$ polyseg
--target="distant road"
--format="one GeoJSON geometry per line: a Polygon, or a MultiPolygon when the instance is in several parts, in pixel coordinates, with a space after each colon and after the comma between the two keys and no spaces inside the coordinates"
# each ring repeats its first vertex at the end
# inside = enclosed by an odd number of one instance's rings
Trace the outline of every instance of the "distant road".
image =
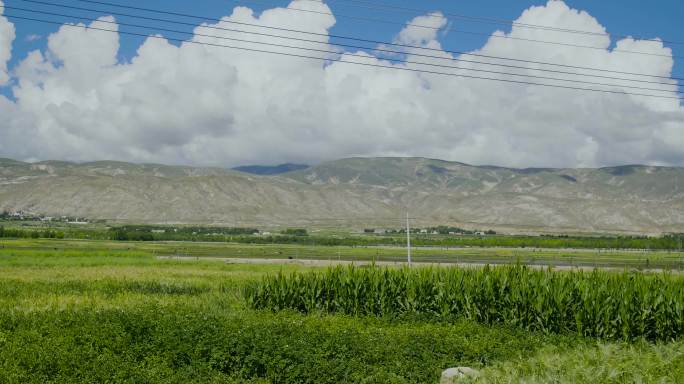
{"type": "MultiPolygon", "coordinates": [[[[208,257],[198,257],[174,255],[168,256],[158,256],[157,259],[162,260],[174,260],[191,262],[202,261],[208,261],[223,262],[229,264],[272,265],[296,265],[312,267],[345,266],[351,265],[364,266],[374,265],[383,266],[406,266],[408,262],[381,261],[375,262],[363,260],[352,261],[346,260],[326,260],[304,259],[285,259],[263,258],[230,258],[208,257]]],[[[626,268],[584,265],[556,264],[549,264],[539,263],[537,264],[524,264],[530,267],[542,269],[550,267],[556,270],[579,270],[590,271],[595,269],[617,271],[624,271],[626,268]]],[[[490,265],[512,265],[504,262],[480,263],[475,262],[441,263],[419,262],[413,262],[413,266],[429,267],[427,266],[445,267],[480,268],[490,265]]],[[[661,273],[667,270],[655,268],[656,269],[643,269],[638,271],[648,273],[661,273]]],[[[684,275],[684,271],[678,271],[674,270],[670,272],[684,275]]]]}

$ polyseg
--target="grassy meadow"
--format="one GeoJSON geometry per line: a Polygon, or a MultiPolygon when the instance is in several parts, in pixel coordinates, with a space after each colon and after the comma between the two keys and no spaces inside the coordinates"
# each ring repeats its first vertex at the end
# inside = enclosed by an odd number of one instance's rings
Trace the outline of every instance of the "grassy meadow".
{"type": "MultiPolygon", "coordinates": [[[[0,383],[60,383],[64,382],[167,383],[437,383],[442,369],[455,366],[469,366],[482,370],[482,383],[684,383],[684,340],[650,341],[639,338],[622,341],[582,336],[572,332],[544,332],[501,322],[486,323],[462,317],[443,319],[422,315],[383,316],[315,311],[304,313],[293,310],[253,310],[244,296],[246,289],[280,273],[324,273],[324,269],[294,265],[263,265],[229,264],[201,259],[195,261],[161,260],[157,256],[180,254],[200,257],[263,257],[262,252],[278,252],[277,248],[241,247],[213,249],[222,245],[171,243],[82,242],[53,240],[8,240],[0,242],[0,383]]],[[[372,250],[362,249],[353,254],[362,260],[372,256],[372,250]]]]}
{"type": "MultiPolygon", "coordinates": [[[[83,254],[104,256],[111,255],[123,256],[140,255],[163,257],[219,259],[224,258],[293,259],[331,261],[406,262],[406,248],[393,246],[339,246],[284,244],[254,244],[211,242],[174,241],[166,242],[136,242],[97,240],[51,239],[0,239],[0,253],[13,258],[18,263],[30,262],[31,258],[47,251],[76,256],[83,254]]],[[[659,269],[684,271],[684,253],[669,251],[647,251],[575,249],[541,249],[458,247],[414,247],[412,253],[414,261],[422,263],[526,264],[535,265],[598,267],[625,269],[659,269]]]]}

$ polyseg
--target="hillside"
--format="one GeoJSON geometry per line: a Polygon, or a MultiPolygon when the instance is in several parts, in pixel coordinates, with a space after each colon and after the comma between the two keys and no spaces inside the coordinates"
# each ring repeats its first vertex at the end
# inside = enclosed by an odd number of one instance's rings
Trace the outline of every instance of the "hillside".
{"type": "Polygon", "coordinates": [[[407,206],[419,225],[446,224],[519,231],[626,232],[651,233],[684,231],[684,168],[640,166],[636,165],[595,169],[513,169],[418,158],[352,158],[324,163],[307,169],[271,176],[258,176],[225,169],[171,166],[114,162],[73,163],[52,161],[29,163],[0,159],[0,210],[33,212],[53,216],[62,215],[135,222],[276,226],[281,225],[297,225],[351,227],[399,226],[407,206]]]}

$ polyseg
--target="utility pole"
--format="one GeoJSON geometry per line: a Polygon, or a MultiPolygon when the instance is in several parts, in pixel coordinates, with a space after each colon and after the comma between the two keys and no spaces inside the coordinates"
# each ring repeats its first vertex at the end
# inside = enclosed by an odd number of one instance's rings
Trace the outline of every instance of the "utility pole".
{"type": "Polygon", "coordinates": [[[683,269],[682,268],[682,233],[678,234],[679,246],[678,250],[679,252],[679,261],[680,259],[679,266],[679,270],[683,269]]]}
{"type": "Polygon", "coordinates": [[[406,217],[406,223],[407,243],[407,253],[408,265],[410,268],[412,263],[411,256],[411,251],[410,234],[409,213],[407,210],[406,217]]]}

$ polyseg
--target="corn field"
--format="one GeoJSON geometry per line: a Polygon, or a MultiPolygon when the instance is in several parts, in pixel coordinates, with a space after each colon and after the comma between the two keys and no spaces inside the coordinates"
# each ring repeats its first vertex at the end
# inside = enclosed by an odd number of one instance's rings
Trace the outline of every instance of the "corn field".
{"type": "Polygon", "coordinates": [[[523,266],[507,266],[478,269],[428,268],[405,269],[344,267],[331,268],[323,272],[315,272],[273,275],[247,287],[245,293],[249,305],[256,309],[282,310],[289,309],[306,313],[327,312],[360,316],[371,315],[393,317],[417,315],[446,320],[464,318],[487,324],[506,324],[544,333],[574,333],[582,336],[606,339],[631,340],[641,338],[653,341],[678,339],[684,332],[684,278],[669,274],[648,275],[637,273],[619,273],[600,271],[585,272],[581,271],[561,272],[533,269],[523,266]]]}

